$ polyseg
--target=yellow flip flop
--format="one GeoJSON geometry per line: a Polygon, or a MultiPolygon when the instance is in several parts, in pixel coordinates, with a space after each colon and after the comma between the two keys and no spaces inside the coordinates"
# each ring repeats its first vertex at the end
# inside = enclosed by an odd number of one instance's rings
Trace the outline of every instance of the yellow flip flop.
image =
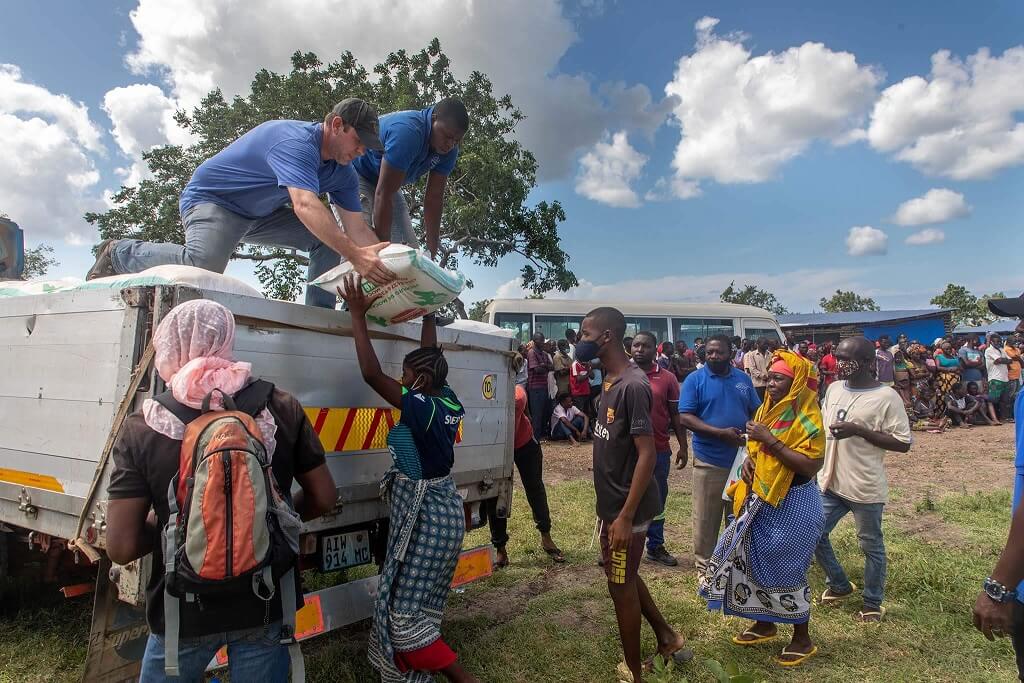
{"type": "Polygon", "coordinates": [[[811,651],[806,653],[790,652],[784,648],[780,656],[776,658],[776,662],[781,666],[786,667],[799,667],[818,652],[818,647],[814,646],[811,651]],[[797,658],[794,659],[781,659],[786,656],[797,658]]]}
{"type": "Polygon", "coordinates": [[[732,641],[733,643],[740,646],[751,646],[774,640],[779,637],[778,630],[775,634],[769,635],[764,635],[756,633],[752,629],[748,629],[738,636],[733,636],[732,641]],[[742,639],[745,636],[754,636],[753,639],[746,640],[742,639]]]}

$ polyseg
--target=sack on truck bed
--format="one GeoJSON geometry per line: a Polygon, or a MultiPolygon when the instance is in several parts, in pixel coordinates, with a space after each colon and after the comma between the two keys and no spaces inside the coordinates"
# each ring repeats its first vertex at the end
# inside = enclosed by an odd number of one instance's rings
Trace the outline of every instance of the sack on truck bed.
{"type": "MultiPolygon", "coordinates": [[[[361,285],[368,296],[379,296],[368,309],[367,320],[382,326],[413,320],[438,310],[453,301],[461,292],[465,285],[465,277],[460,273],[446,270],[435,264],[425,252],[402,245],[392,245],[379,252],[383,264],[396,274],[397,279],[380,287],[365,279],[361,285]]],[[[311,282],[334,295],[342,284],[344,276],[354,270],[352,264],[346,261],[311,282]]]]}

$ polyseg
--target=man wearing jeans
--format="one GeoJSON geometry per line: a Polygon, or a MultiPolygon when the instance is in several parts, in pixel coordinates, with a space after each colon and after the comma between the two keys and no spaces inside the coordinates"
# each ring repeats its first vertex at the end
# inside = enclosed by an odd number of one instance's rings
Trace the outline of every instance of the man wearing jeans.
{"type": "Polygon", "coordinates": [[[905,407],[898,393],[875,378],[875,346],[863,336],[841,340],[835,351],[839,380],[830,385],[825,396],[822,413],[827,428],[824,464],[818,475],[825,516],[825,528],[816,550],[816,559],[825,574],[828,587],[821,596],[822,604],[834,604],[851,595],[856,590],[836,557],[829,538],[830,532],[847,513],[854,513],[860,547],[865,556],[863,604],[857,618],[864,622],[879,622],[884,615],[883,599],[887,567],[882,528],[882,516],[888,492],[884,458],[888,451],[907,453],[911,444],[911,430],[905,407]]]}
{"type": "Polygon", "coordinates": [[[664,545],[665,508],[668,492],[668,479],[672,457],[671,444],[669,438],[669,426],[673,430],[680,445],[677,458],[685,465],[688,456],[686,434],[679,421],[678,404],[680,390],[678,381],[674,374],[655,362],[658,340],[653,332],[641,331],[634,336],[631,350],[633,362],[646,373],[652,392],[651,419],[657,459],[654,474],[660,490],[661,511],[651,522],[647,531],[646,560],[669,566],[677,566],[678,560],[667,551],[664,545]]]}
{"type": "Polygon", "coordinates": [[[380,130],[383,148],[370,148],[352,164],[359,177],[360,199],[365,220],[373,227],[380,240],[403,243],[418,246],[418,240],[414,232],[408,206],[401,190],[402,186],[416,183],[424,174],[428,176],[423,198],[422,223],[428,248],[432,256],[437,256],[443,199],[447,178],[454,168],[459,152],[459,146],[469,127],[468,112],[460,99],[445,98],[433,106],[420,110],[394,112],[381,117],[380,130]]]}
{"type": "Polygon", "coordinates": [[[723,335],[717,335],[708,339],[705,349],[706,365],[687,376],[682,386],[679,407],[681,425],[693,432],[693,521],[695,565],[700,572],[704,571],[717,542],[722,523],[727,512],[722,496],[738,448],[744,445],[743,430],[761,404],[750,377],[733,366],[730,339],[723,335]]]}
{"type": "Polygon", "coordinates": [[[545,350],[545,339],[543,334],[538,332],[532,337],[532,345],[527,351],[527,368],[528,372],[527,389],[531,421],[535,437],[539,440],[547,437],[548,431],[544,422],[544,416],[549,398],[547,373],[553,370],[552,360],[545,350]]]}
{"type": "MultiPolygon", "coordinates": [[[[104,240],[99,246],[96,261],[86,279],[141,271],[157,265],[190,265],[222,273],[240,242],[297,250],[309,253],[308,277],[309,281],[338,265],[341,257],[347,258],[361,275],[380,285],[395,277],[382,263],[377,253],[388,244],[379,241],[364,221],[359,200],[358,178],[350,163],[368,148],[381,149],[376,109],[362,100],[351,98],[338,103],[321,123],[284,120],[268,121],[246,133],[199,166],[180,196],[179,209],[185,235],[185,245],[145,242],[135,239],[104,240]],[[319,197],[324,193],[338,209],[344,232],[319,197]]],[[[306,305],[334,308],[336,296],[317,287],[307,288],[306,305]]]]}

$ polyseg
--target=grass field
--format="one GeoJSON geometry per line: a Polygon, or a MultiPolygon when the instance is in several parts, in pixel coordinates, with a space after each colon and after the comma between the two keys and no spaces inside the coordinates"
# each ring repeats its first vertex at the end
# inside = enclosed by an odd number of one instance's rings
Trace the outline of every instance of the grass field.
{"type": "MultiPolygon", "coordinates": [[[[982,578],[990,571],[1008,529],[1009,491],[990,485],[970,486],[954,481],[923,493],[910,487],[895,489],[886,529],[889,568],[886,621],[879,625],[859,625],[853,618],[859,603],[812,610],[811,633],[821,653],[798,671],[783,671],[771,660],[786,640],[751,648],[737,648],[728,641],[746,622],[708,613],[695,593],[695,572],[685,567],[670,569],[644,564],[641,570],[668,619],[689,638],[697,654],[695,661],[677,670],[674,681],[714,681],[704,661],[733,662],[760,681],[957,681],[996,682],[1017,680],[1009,641],[988,643],[972,627],[969,613],[982,578]]],[[[444,631],[468,668],[485,681],[602,683],[615,681],[614,669],[621,657],[611,603],[591,544],[594,502],[592,485],[586,472],[549,486],[555,538],[566,553],[569,563],[555,566],[540,550],[522,493],[517,488],[510,525],[512,566],[451,596],[444,631]]],[[[77,680],[85,655],[89,599],[44,605],[38,596],[7,592],[0,624],[0,682],[77,680]]],[[[376,680],[365,659],[366,625],[338,631],[304,644],[309,681],[362,682],[376,680]]],[[[669,496],[669,544],[683,551],[689,542],[689,495],[682,484],[669,496]]],[[[834,543],[853,580],[862,586],[862,562],[851,521],[844,521],[834,534],[834,543]]],[[[486,529],[469,534],[466,546],[488,543],[486,529]]],[[[819,595],[824,585],[819,569],[811,571],[812,589],[819,595]]],[[[644,653],[654,652],[654,636],[645,626],[644,653]]]]}

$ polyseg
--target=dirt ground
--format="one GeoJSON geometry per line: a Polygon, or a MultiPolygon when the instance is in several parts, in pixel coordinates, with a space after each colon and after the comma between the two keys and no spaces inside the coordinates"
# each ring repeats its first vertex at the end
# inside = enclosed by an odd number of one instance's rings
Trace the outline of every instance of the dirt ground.
{"type": "MultiPolygon", "coordinates": [[[[975,427],[967,429],[951,429],[941,434],[914,432],[914,444],[908,454],[889,454],[886,460],[887,474],[891,492],[886,510],[891,520],[903,529],[912,533],[929,535],[932,540],[956,545],[959,538],[958,529],[946,527],[937,516],[928,512],[929,501],[937,501],[951,494],[964,494],[1001,489],[1012,489],[1014,477],[1014,428],[1011,423],[994,427],[975,427]]],[[[544,442],[544,480],[549,483],[591,478],[592,448],[588,442],[574,446],[567,442],[544,442]]],[[[690,465],[681,471],[673,467],[670,473],[669,488],[688,496],[692,490],[690,465]]],[[[679,529],[688,540],[689,529],[679,529]]],[[[673,451],[678,442],[673,438],[673,451]]]]}

